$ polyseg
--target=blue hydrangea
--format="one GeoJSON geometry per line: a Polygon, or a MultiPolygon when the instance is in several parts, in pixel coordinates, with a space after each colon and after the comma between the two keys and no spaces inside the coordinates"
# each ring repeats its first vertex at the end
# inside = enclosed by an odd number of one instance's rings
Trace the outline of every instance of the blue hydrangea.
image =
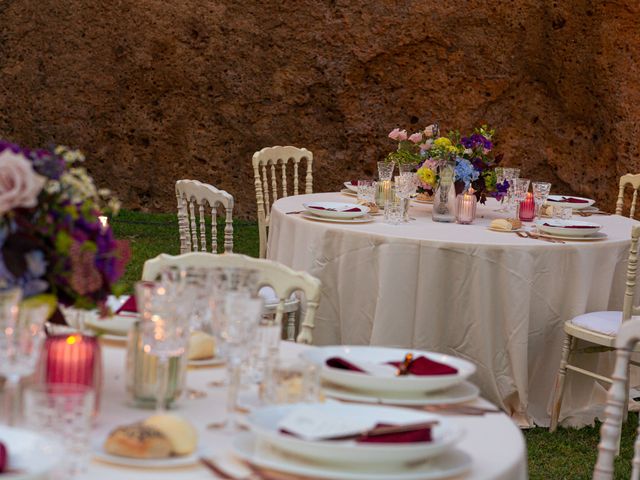
{"type": "Polygon", "coordinates": [[[465,189],[469,188],[472,182],[478,179],[479,175],[479,171],[477,171],[467,159],[458,158],[456,159],[455,174],[455,180],[464,182],[465,186],[465,189]]]}

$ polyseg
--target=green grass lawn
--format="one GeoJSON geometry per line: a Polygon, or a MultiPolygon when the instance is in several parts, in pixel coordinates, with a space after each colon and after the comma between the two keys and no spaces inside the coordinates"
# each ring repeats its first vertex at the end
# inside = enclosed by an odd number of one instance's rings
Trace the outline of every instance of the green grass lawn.
{"type": "MultiPolygon", "coordinates": [[[[561,429],[552,435],[546,428],[537,428],[524,431],[528,449],[530,478],[550,480],[571,479],[587,479],[591,477],[597,454],[597,446],[599,439],[599,424],[594,427],[577,430],[573,429],[561,429]]],[[[132,248],[132,259],[127,269],[124,280],[129,293],[134,283],[140,278],[144,261],[161,253],[179,254],[179,239],[176,215],[172,214],[147,214],[123,211],[111,223],[117,238],[129,240],[132,248]]],[[[616,466],[616,478],[630,478],[632,452],[638,418],[638,414],[631,414],[623,429],[621,453],[616,466]]],[[[256,222],[238,221],[234,222],[234,252],[254,256],[258,256],[258,234],[256,222]]],[[[218,229],[218,244],[222,245],[223,224],[218,229]]]]}

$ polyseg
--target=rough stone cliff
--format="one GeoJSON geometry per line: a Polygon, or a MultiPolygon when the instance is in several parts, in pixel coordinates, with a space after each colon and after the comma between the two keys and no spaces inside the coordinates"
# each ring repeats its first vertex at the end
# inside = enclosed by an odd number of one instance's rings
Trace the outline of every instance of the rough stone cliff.
{"type": "Polygon", "coordinates": [[[174,211],[174,180],[191,177],[222,187],[237,197],[237,215],[252,217],[256,213],[250,161],[253,152],[265,146],[287,144],[307,147],[315,153],[314,190],[336,190],[345,179],[374,173],[375,162],[396,146],[385,135],[395,126],[415,130],[437,120],[445,128],[469,129],[485,121],[495,126],[506,165],[521,166],[526,177],[551,181],[555,191],[594,196],[604,208],[613,208],[620,174],[639,171],[640,115],[640,58],[639,1],[478,0],[438,2],[431,0],[318,1],[114,0],[108,1],[0,0],[0,136],[31,146],[56,142],[80,147],[88,154],[89,167],[102,185],[113,187],[129,208],[174,211]]]}

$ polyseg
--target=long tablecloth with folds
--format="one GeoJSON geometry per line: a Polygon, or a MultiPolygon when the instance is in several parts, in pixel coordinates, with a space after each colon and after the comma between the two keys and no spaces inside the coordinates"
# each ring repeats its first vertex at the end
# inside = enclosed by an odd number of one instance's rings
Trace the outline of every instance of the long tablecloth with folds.
{"type": "MultiPolygon", "coordinates": [[[[522,434],[506,415],[493,413],[482,416],[466,416],[452,415],[451,417],[463,427],[465,434],[457,447],[472,456],[472,470],[460,480],[524,480],[527,476],[525,443],[522,434]]],[[[225,413],[226,388],[208,385],[213,381],[221,381],[224,377],[224,367],[191,369],[187,373],[187,389],[206,393],[206,397],[196,398],[185,397],[175,412],[191,421],[198,431],[201,455],[211,457],[230,455],[230,445],[233,439],[223,432],[205,428],[208,424],[219,421],[225,413]]],[[[154,412],[133,408],[128,405],[125,392],[125,351],[123,347],[105,345],[103,349],[104,368],[104,389],[102,394],[101,409],[93,437],[96,445],[102,442],[111,429],[119,425],[131,423],[144,418],[154,412]]],[[[157,469],[129,468],[93,460],[83,478],[94,480],[112,480],[116,478],[131,480],[201,480],[218,478],[212,473],[198,464],[189,467],[157,469]]],[[[295,360],[303,348],[314,348],[283,341],[280,358],[295,360]]],[[[479,398],[474,404],[486,406],[491,404],[479,398]]]]}
{"type": "MultiPolygon", "coordinates": [[[[589,220],[601,224],[608,237],[600,241],[555,244],[487,230],[490,220],[506,215],[496,212],[497,203],[490,199],[486,206],[478,205],[478,218],[472,226],[432,222],[430,205],[413,204],[409,213],[415,220],[399,225],[387,225],[379,215],[372,223],[344,224],[315,221],[288,212],[301,210],[303,203],[310,201],[355,201],[338,192],[287,197],[277,200],[272,206],[267,257],[296,269],[308,271],[322,281],[322,295],[314,333],[314,343],[397,346],[427,349],[459,356],[474,361],[479,368],[474,378],[486,398],[502,407],[521,423],[548,425],[550,397],[559,363],[563,335],[562,324],[573,316],[591,311],[621,309],[631,226],[637,222],[621,216],[590,216],[589,220]]],[[[580,425],[591,423],[605,401],[605,389],[582,376],[570,374],[561,417],[565,424],[580,425]]],[[[584,365],[607,371],[613,365],[611,356],[603,355],[585,360],[584,365]]]]}

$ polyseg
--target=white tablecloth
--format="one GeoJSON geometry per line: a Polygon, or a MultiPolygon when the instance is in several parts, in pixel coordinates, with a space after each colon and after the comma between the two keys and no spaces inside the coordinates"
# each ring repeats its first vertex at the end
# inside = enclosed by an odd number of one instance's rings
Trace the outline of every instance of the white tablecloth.
{"type": "MultiPolygon", "coordinates": [[[[480,417],[450,416],[464,428],[466,434],[457,447],[473,456],[473,465],[471,473],[463,478],[470,480],[520,480],[526,478],[526,454],[523,436],[510,419],[505,414],[490,414],[480,417]]],[[[206,425],[222,418],[225,410],[226,389],[206,386],[213,380],[222,380],[225,368],[189,369],[187,376],[187,384],[189,388],[206,391],[208,397],[197,399],[184,399],[176,412],[190,420],[199,431],[201,448],[206,456],[222,455],[229,451],[231,439],[220,432],[206,429],[206,425]]],[[[153,412],[127,407],[124,383],[124,348],[105,346],[103,350],[105,371],[104,386],[98,424],[94,436],[97,442],[104,438],[113,427],[145,418],[153,412]]],[[[88,473],[83,478],[94,480],[112,480],[116,478],[131,480],[204,480],[216,477],[208,470],[198,465],[191,467],[160,470],[148,470],[115,466],[95,460],[90,465],[88,473]]],[[[282,355],[294,359],[303,348],[310,348],[283,341],[282,355]]],[[[477,400],[478,405],[487,405],[485,400],[477,400]]]]}
{"type": "MultiPolygon", "coordinates": [[[[491,198],[486,206],[478,205],[478,219],[471,225],[432,222],[430,205],[414,204],[409,214],[417,220],[398,226],[385,224],[380,216],[372,223],[352,225],[314,221],[287,212],[301,210],[304,201],[355,201],[336,192],[282,198],[274,203],[271,215],[267,258],[279,261],[295,269],[308,271],[322,281],[323,287],[313,340],[318,344],[363,344],[422,348],[460,356],[476,363],[478,371],[474,378],[486,398],[502,407],[521,423],[549,425],[548,405],[560,359],[563,322],[585,312],[621,308],[631,227],[635,222],[622,216],[592,216],[587,219],[601,224],[608,238],[602,241],[555,244],[487,230],[490,220],[506,215],[494,212],[498,205],[491,198]]],[[[580,425],[592,422],[597,410],[588,406],[605,403],[605,390],[579,375],[569,375],[562,416],[567,424],[580,425]]],[[[613,364],[607,355],[592,360],[605,371],[613,364]]]]}

